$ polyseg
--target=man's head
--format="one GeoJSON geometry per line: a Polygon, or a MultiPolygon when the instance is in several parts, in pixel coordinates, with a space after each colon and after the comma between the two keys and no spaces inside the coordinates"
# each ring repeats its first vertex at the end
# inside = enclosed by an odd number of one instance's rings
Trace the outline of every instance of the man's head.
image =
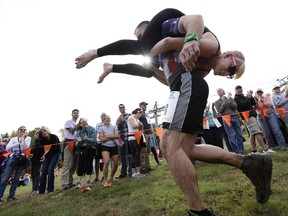
{"type": "Polygon", "coordinates": [[[126,111],[125,106],[124,104],[119,104],[118,106],[119,110],[121,113],[125,113],[125,109],[126,111]]]}
{"type": "Polygon", "coordinates": [[[134,32],[135,37],[136,35],[137,40],[139,40],[141,38],[147,27],[150,22],[148,21],[143,21],[139,23],[134,32]]]}
{"type": "Polygon", "coordinates": [[[275,85],[272,90],[274,93],[279,93],[280,91],[280,86],[279,85],[275,85]]]}
{"type": "Polygon", "coordinates": [[[220,60],[217,66],[214,70],[214,75],[226,76],[226,77],[230,79],[234,78],[236,79],[240,78],[243,74],[245,70],[245,58],[243,54],[239,51],[228,51],[226,52],[221,54],[220,58],[218,59],[220,60]]]}
{"type": "Polygon", "coordinates": [[[243,92],[242,86],[238,85],[236,86],[235,87],[235,93],[236,95],[240,95],[244,93],[243,92]]]}
{"type": "Polygon", "coordinates": [[[261,88],[258,88],[256,91],[256,96],[262,97],[264,92],[263,91],[261,88]]]}
{"type": "Polygon", "coordinates": [[[77,109],[73,109],[72,112],[72,118],[75,120],[77,120],[79,116],[79,110],[77,109]]]}
{"type": "Polygon", "coordinates": [[[139,105],[139,106],[145,113],[146,110],[146,106],[147,108],[148,103],[144,102],[140,102],[139,105]]]}
{"type": "Polygon", "coordinates": [[[106,115],[106,113],[102,113],[100,116],[101,119],[102,120],[100,121],[104,123],[106,115]]]}
{"type": "Polygon", "coordinates": [[[225,95],[225,91],[221,88],[218,88],[217,91],[218,96],[221,97],[224,95],[225,95]]]}
{"type": "Polygon", "coordinates": [[[111,121],[111,119],[109,115],[106,115],[104,122],[105,125],[109,125],[111,121]]]}

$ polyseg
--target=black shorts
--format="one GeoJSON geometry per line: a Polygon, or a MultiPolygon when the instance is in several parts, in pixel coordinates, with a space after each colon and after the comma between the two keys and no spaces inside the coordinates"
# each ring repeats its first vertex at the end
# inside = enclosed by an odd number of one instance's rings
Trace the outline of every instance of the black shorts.
{"type": "MultiPolygon", "coordinates": [[[[170,82],[170,87],[171,91],[178,91],[180,92],[172,120],[171,122],[163,122],[163,128],[167,129],[171,129],[187,133],[193,134],[197,133],[202,133],[203,129],[203,113],[206,106],[209,90],[208,86],[206,82],[199,72],[194,70],[193,72],[174,72],[179,74],[173,74],[173,82],[170,82]]],[[[167,108],[169,105],[167,103],[167,108]]]]}
{"type": "Polygon", "coordinates": [[[103,146],[101,148],[102,152],[106,151],[110,153],[110,156],[117,155],[118,155],[118,146],[113,147],[109,147],[101,145],[103,146]]]}

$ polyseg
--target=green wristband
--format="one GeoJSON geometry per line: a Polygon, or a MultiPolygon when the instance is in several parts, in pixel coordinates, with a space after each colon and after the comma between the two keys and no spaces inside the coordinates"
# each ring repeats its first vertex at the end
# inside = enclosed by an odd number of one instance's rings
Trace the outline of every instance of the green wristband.
{"type": "Polygon", "coordinates": [[[188,41],[198,41],[198,36],[195,34],[188,34],[185,36],[184,43],[190,42],[188,41]]]}

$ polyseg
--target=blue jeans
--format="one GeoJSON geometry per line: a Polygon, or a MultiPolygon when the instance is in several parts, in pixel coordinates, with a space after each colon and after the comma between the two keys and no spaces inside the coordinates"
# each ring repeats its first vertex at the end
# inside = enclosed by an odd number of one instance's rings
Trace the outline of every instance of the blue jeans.
{"type": "Polygon", "coordinates": [[[119,150],[121,162],[121,170],[120,175],[123,176],[127,176],[127,166],[128,168],[128,174],[132,174],[132,170],[131,163],[132,157],[129,153],[128,155],[128,142],[126,136],[125,138],[121,137],[124,143],[123,145],[119,147],[119,150]],[[128,162],[128,167],[127,165],[128,162]]]}
{"type": "Polygon", "coordinates": [[[48,175],[48,184],[47,189],[48,193],[55,191],[54,190],[54,180],[55,178],[54,173],[54,169],[55,169],[60,157],[60,154],[62,153],[56,153],[56,154],[45,156],[45,160],[43,162],[41,172],[39,190],[39,194],[41,194],[45,193],[46,187],[47,177],[48,175]]]}
{"type": "Polygon", "coordinates": [[[233,152],[240,154],[244,154],[243,137],[242,132],[238,118],[235,116],[231,116],[230,119],[230,128],[224,120],[223,123],[223,124],[229,140],[229,142],[233,152]]]}
{"type": "Polygon", "coordinates": [[[8,157],[8,160],[6,164],[4,172],[2,174],[0,188],[0,198],[2,198],[4,194],[7,184],[7,183],[13,172],[15,169],[15,174],[13,180],[12,179],[12,184],[10,188],[9,196],[7,197],[11,198],[15,195],[17,187],[18,187],[19,179],[25,167],[23,166],[18,166],[14,163],[11,164],[12,157],[8,157]]]}
{"type": "Polygon", "coordinates": [[[267,112],[267,116],[263,118],[263,116],[259,114],[258,113],[257,119],[263,131],[263,136],[267,137],[267,134],[270,142],[269,148],[270,147],[275,147],[274,141],[273,140],[272,136],[273,134],[277,142],[280,147],[285,147],[286,145],[284,137],[280,128],[278,118],[275,111],[273,110],[269,110],[271,111],[267,112]],[[267,127],[265,127],[265,122],[267,125],[267,127]]]}

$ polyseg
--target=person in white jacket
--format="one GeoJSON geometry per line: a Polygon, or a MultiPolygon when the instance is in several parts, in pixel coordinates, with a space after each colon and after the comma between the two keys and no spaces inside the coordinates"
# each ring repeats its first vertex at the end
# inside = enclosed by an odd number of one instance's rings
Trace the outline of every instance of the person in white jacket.
{"type": "MultiPolygon", "coordinates": [[[[8,180],[11,176],[14,170],[15,172],[10,189],[9,196],[7,197],[7,201],[12,201],[16,200],[15,195],[17,187],[18,187],[19,179],[27,165],[27,163],[25,164],[18,164],[20,156],[25,156],[24,152],[23,154],[23,149],[29,148],[31,143],[31,139],[32,138],[27,135],[27,130],[25,126],[22,126],[18,128],[18,135],[14,137],[12,137],[6,147],[7,152],[8,151],[12,150],[11,151],[10,155],[6,159],[4,172],[3,172],[1,181],[0,186],[0,204],[3,200],[3,196],[7,185],[8,180]]],[[[29,161],[31,158],[34,155],[30,154],[26,156],[29,161]]]]}

